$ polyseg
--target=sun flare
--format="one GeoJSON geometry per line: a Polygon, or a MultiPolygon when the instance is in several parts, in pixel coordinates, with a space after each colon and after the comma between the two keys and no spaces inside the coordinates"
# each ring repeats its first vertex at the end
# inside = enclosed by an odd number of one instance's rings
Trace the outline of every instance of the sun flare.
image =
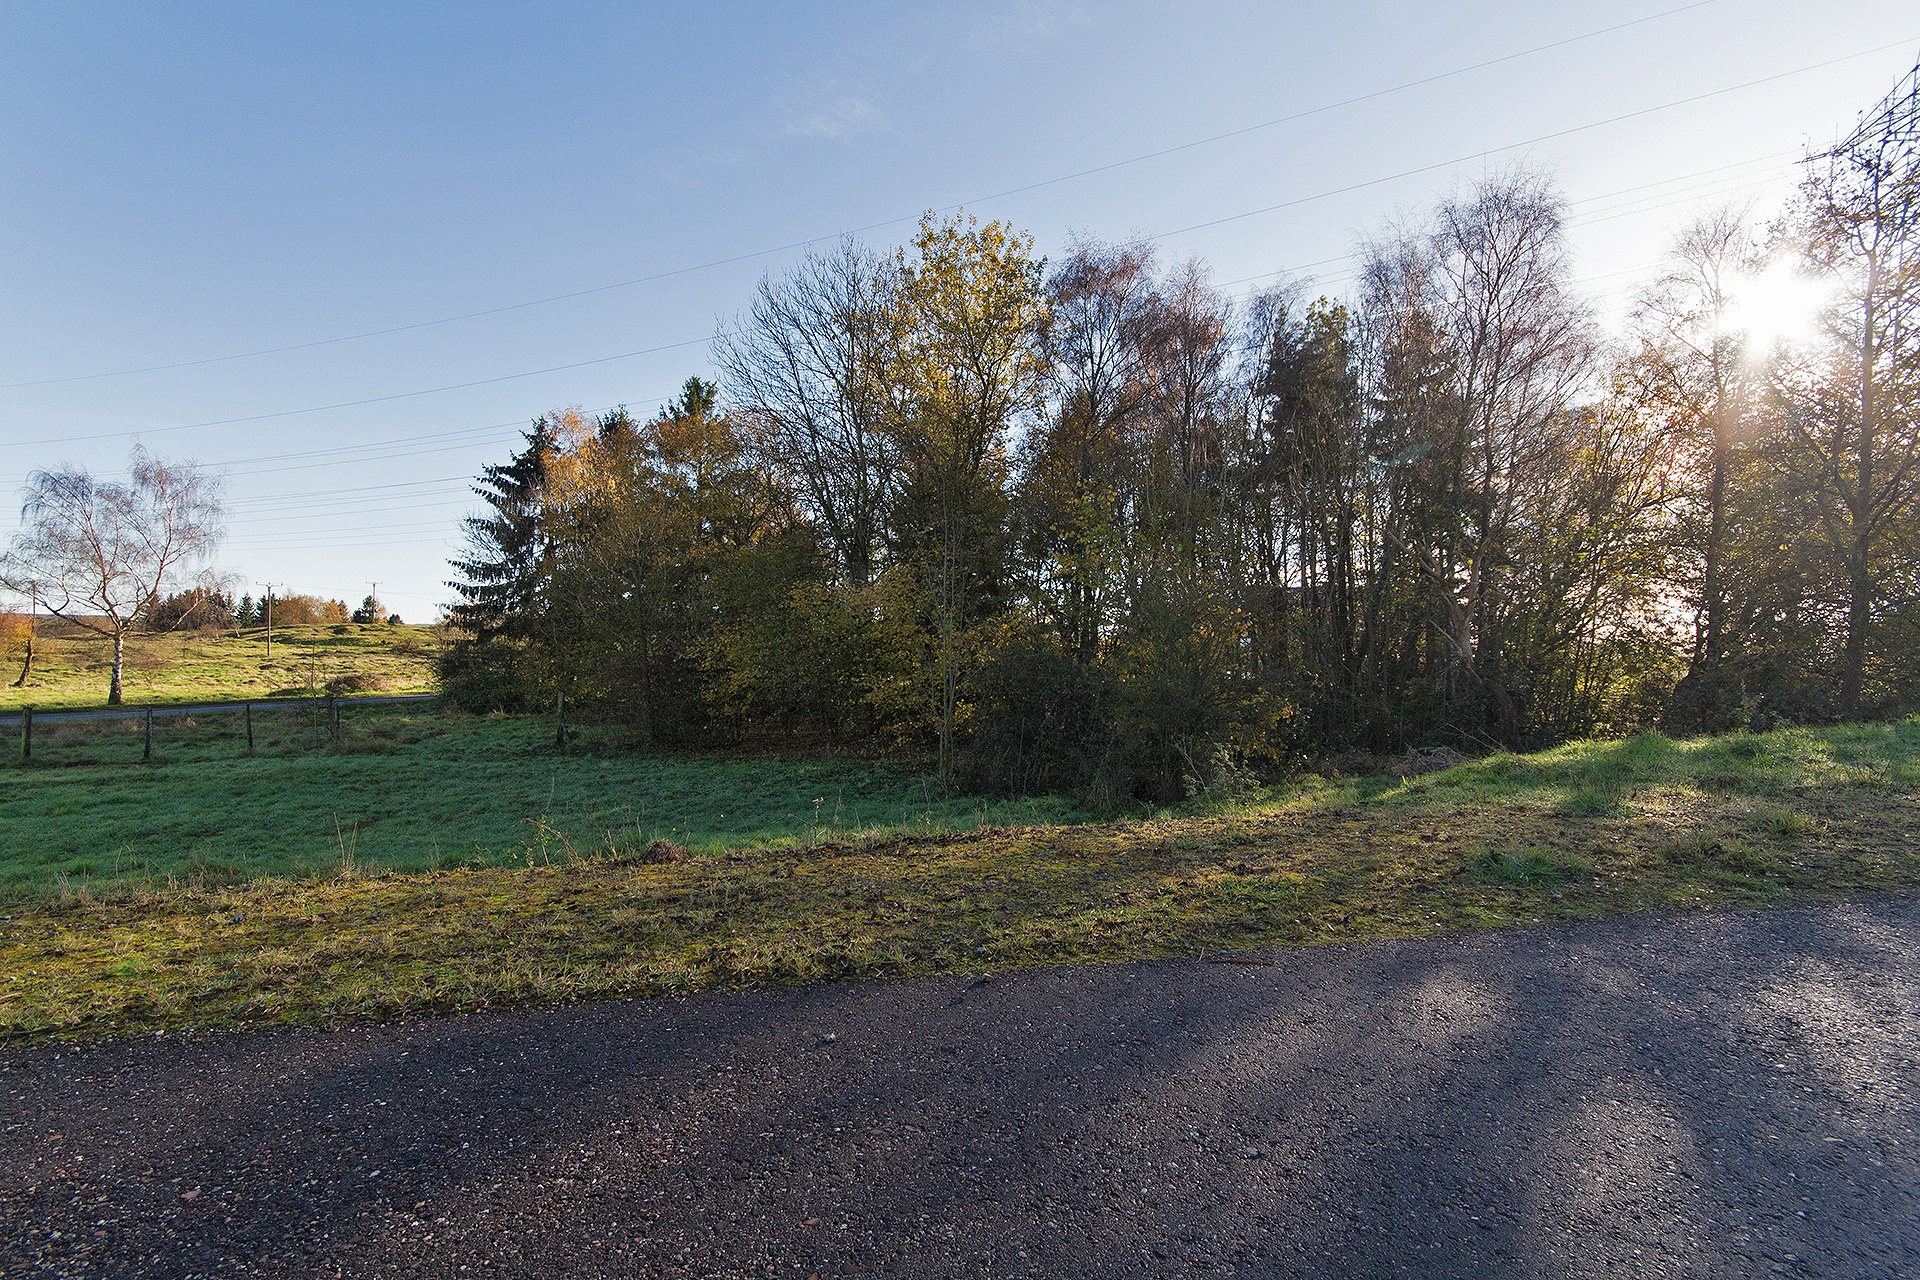
{"type": "Polygon", "coordinates": [[[1829,286],[1786,263],[1777,263],[1756,274],[1742,278],[1734,287],[1724,322],[1728,328],[1744,333],[1758,350],[1769,350],[1781,342],[1798,342],[1812,337],[1822,310],[1830,299],[1829,286]]]}

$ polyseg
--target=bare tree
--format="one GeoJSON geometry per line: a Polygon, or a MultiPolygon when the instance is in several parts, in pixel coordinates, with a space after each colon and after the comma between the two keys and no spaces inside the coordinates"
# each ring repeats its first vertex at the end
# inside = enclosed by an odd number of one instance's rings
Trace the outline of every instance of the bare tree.
{"type": "Polygon", "coordinates": [[[1839,285],[1842,297],[1829,317],[1845,362],[1837,376],[1816,377],[1789,417],[1802,448],[1811,455],[1824,480],[1820,513],[1827,536],[1844,561],[1848,585],[1847,626],[1841,661],[1840,714],[1856,718],[1861,712],[1868,632],[1879,591],[1873,560],[1890,532],[1920,502],[1920,66],[1865,117],[1854,134],[1812,162],[1805,188],[1807,256],[1839,285]]]}
{"type": "Polygon", "coordinates": [[[1161,282],[1147,327],[1148,428],[1169,457],[1178,516],[1190,526],[1202,517],[1195,510],[1198,495],[1217,484],[1221,459],[1223,419],[1226,413],[1236,336],[1231,302],[1211,286],[1205,265],[1195,258],[1176,265],[1161,282]]]}
{"type": "Polygon", "coordinates": [[[795,481],[802,501],[833,547],[847,582],[864,587],[871,579],[889,504],[897,487],[898,460],[887,427],[892,407],[892,385],[885,373],[891,356],[893,316],[888,297],[892,277],[881,260],[855,241],[846,240],[830,253],[809,256],[785,279],[763,278],[748,316],[716,342],[716,356],[732,397],[772,467],[795,481]]]}
{"type": "Polygon", "coordinates": [[[127,482],[99,480],[80,467],[35,472],[29,477],[22,512],[23,532],[17,536],[1,564],[0,582],[15,592],[31,590],[52,615],[111,640],[114,649],[108,703],[121,703],[125,636],[189,570],[205,564],[222,536],[223,505],[219,482],[190,462],[166,464],[136,446],[127,482]]]}
{"type": "Polygon", "coordinates": [[[1688,728],[1725,728],[1739,712],[1740,672],[1725,668],[1732,642],[1728,625],[1729,486],[1744,426],[1765,368],[1752,357],[1750,340],[1732,316],[1737,288],[1760,269],[1760,250],[1742,210],[1724,206],[1697,219],[1678,234],[1661,273],[1637,300],[1633,312],[1635,349],[1624,367],[1634,398],[1666,426],[1690,490],[1681,530],[1695,615],[1693,643],[1687,675],[1675,693],[1676,723],[1688,728]]]}
{"type": "Polygon", "coordinates": [[[1391,456],[1407,468],[1412,507],[1390,517],[1384,533],[1415,563],[1445,602],[1446,686],[1451,697],[1489,695],[1497,733],[1509,740],[1515,731],[1515,713],[1500,682],[1488,683],[1480,658],[1502,594],[1510,538],[1530,490],[1560,454],[1571,406],[1595,367],[1591,319],[1570,291],[1561,199],[1547,179],[1523,169],[1488,177],[1465,196],[1442,203],[1427,229],[1368,246],[1362,279],[1366,327],[1391,349],[1373,364],[1387,379],[1373,388],[1376,402],[1402,421],[1402,441],[1391,456]]]}
{"type": "Polygon", "coordinates": [[[1118,547],[1124,526],[1123,495],[1136,460],[1128,447],[1146,394],[1144,359],[1155,308],[1151,250],[1141,246],[1114,246],[1084,240],[1073,244],[1047,282],[1051,320],[1044,348],[1048,376],[1046,413],[1022,444],[1021,487],[1028,548],[1035,561],[1033,590],[1069,650],[1084,663],[1092,660],[1115,605],[1118,547]]]}

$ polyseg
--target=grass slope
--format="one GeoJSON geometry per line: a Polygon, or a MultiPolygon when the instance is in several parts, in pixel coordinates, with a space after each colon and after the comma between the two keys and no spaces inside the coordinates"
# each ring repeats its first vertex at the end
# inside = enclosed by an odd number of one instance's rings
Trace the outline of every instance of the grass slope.
{"type": "MultiPolygon", "coordinates": [[[[329,680],[356,675],[369,687],[391,692],[432,692],[437,686],[432,662],[439,640],[431,627],[340,624],[275,629],[269,661],[264,628],[248,628],[235,635],[204,636],[189,632],[129,636],[123,665],[123,696],[128,703],[164,705],[203,700],[296,695],[322,690],[329,680]]],[[[8,668],[0,685],[0,712],[30,705],[43,710],[105,706],[110,684],[111,642],[62,623],[42,620],[32,675],[23,689],[12,686],[18,667],[8,668]]]]}
{"type": "Polygon", "coordinates": [[[840,841],[752,854],[716,852],[679,865],[637,865],[618,856],[548,865],[280,882],[18,905],[0,927],[0,1031],[81,1035],[193,1026],[316,1021],[881,974],[918,974],[1214,951],[1227,959],[1250,947],[1305,944],[1654,909],[1761,904],[1920,887],[1920,724],[1913,722],[1673,743],[1657,735],[1484,760],[1414,780],[1321,781],[1245,798],[1214,813],[1104,825],[983,829],[963,836],[840,841]]]}

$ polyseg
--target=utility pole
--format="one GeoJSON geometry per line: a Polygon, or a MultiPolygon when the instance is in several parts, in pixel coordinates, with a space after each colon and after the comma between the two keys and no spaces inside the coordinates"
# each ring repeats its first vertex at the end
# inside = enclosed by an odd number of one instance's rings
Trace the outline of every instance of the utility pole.
{"type": "Polygon", "coordinates": [[[271,609],[272,599],[272,584],[268,582],[264,605],[266,632],[266,653],[265,660],[270,662],[271,658],[272,630],[271,609]]]}

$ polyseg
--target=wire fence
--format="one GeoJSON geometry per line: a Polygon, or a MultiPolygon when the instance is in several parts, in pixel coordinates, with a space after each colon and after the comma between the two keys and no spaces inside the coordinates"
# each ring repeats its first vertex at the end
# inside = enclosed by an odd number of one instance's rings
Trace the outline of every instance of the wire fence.
{"type": "Polygon", "coordinates": [[[11,730],[17,741],[15,760],[20,765],[142,763],[162,758],[210,760],[266,754],[295,754],[326,747],[378,749],[385,736],[366,732],[371,710],[391,712],[432,708],[438,695],[422,694],[284,699],[136,706],[100,709],[39,711],[29,708],[0,718],[0,730],[11,730]]]}

